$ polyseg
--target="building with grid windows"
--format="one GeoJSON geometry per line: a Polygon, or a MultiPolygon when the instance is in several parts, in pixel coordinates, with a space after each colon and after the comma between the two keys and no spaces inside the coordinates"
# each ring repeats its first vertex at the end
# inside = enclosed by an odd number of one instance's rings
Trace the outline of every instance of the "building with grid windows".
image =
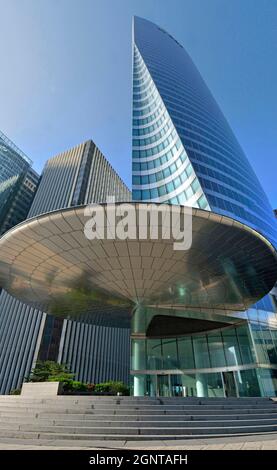
{"type": "MultiPolygon", "coordinates": [[[[20,387],[24,379],[28,376],[32,366],[38,359],[58,361],[69,365],[77,380],[88,382],[99,382],[113,379],[128,382],[129,376],[129,323],[123,318],[107,322],[101,314],[101,307],[96,308],[94,312],[86,312],[74,322],[74,311],[69,318],[60,318],[57,310],[55,316],[48,315],[43,311],[21,302],[3,290],[0,296],[0,393],[8,393],[13,389],[20,387]]],[[[50,213],[58,209],[105,201],[110,195],[117,201],[130,200],[130,191],[95,144],[90,140],[49,159],[45,164],[38,189],[28,214],[28,219],[43,213],[50,213]]]]}

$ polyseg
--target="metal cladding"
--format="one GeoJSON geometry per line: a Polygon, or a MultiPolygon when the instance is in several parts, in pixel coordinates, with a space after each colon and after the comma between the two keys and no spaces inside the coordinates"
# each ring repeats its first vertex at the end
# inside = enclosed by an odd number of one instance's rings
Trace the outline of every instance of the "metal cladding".
{"type": "MultiPolygon", "coordinates": [[[[268,293],[274,285],[277,273],[277,262],[275,249],[264,237],[250,228],[234,220],[209,212],[196,209],[192,210],[192,247],[187,250],[175,251],[173,248],[174,238],[163,239],[159,233],[159,239],[153,239],[149,236],[146,240],[97,239],[89,240],[84,236],[84,228],[87,218],[84,214],[84,206],[57,211],[31,219],[17,226],[0,239],[1,259],[0,269],[2,286],[11,294],[28,304],[54,314],[75,317],[98,306],[104,309],[113,307],[113,316],[117,309],[132,307],[138,304],[188,308],[192,307],[231,311],[244,310],[268,293]]],[[[138,223],[140,208],[147,205],[140,203],[131,203],[137,214],[134,224],[138,223]]],[[[108,208],[107,204],[97,206],[99,211],[108,208]]],[[[106,217],[103,224],[107,224],[106,217]]]]}

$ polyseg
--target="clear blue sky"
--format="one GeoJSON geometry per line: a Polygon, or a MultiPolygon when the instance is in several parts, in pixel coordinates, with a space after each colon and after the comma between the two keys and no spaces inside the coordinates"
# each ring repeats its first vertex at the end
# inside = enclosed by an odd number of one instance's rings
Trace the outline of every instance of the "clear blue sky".
{"type": "Polygon", "coordinates": [[[0,0],[1,23],[0,34],[1,71],[0,78],[0,129],[10,137],[34,162],[35,169],[41,170],[46,159],[88,138],[92,138],[104,153],[129,186],[131,182],[131,19],[134,14],[154,21],[174,36],[188,51],[221,107],[266,191],[273,207],[277,207],[276,161],[277,155],[277,0],[0,0]]]}

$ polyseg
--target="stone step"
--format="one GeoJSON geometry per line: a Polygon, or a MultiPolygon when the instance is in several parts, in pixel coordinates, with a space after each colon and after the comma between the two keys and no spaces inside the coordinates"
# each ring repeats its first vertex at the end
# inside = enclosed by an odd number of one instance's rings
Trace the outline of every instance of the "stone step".
{"type": "Polygon", "coordinates": [[[0,438],[29,439],[35,439],[39,441],[52,440],[85,441],[124,440],[180,439],[195,437],[204,437],[277,432],[277,403],[268,399],[201,399],[171,398],[159,399],[123,397],[93,397],[69,397],[61,396],[50,398],[31,399],[18,396],[0,398],[0,438]]]}
{"type": "Polygon", "coordinates": [[[189,422],[193,421],[198,422],[209,422],[214,421],[218,422],[243,420],[248,421],[262,421],[271,420],[277,421],[277,414],[272,413],[254,414],[245,413],[247,414],[209,415],[142,415],[138,414],[134,415],[77,415],[38,414],[12,414],[6,413],[0,416],[0,425],[3,423],[37,423],[39,422],[53,424],[63,424],[87,426],[100,421],[115,423],[122,422],[133,422],[137,423],[152,422],[157,422],[166,423],[170,421],[173,422],[189,422]]]}
{"type": "Polygon", "coordinates": [[[108,419],[89,422],[89,421],[54,420],[40,419],[24,418],[25,419],[11,420],[13,421],[7,419],[1,420],[1,429],[38,430],[44,431],[45,427],[66,428],[74,429],[74,432],[78,432],[79,427],[87,429],[94,428],[124,428],[127,426],[131,428],[135,427],[139,429],[145,427],[168,427],[206,427],[210,428],[215,427],[246,426],[271,425],[277,425],[277,418],[270,418],[258,420],[256,419],[239,419],[217,420],[170,420],[164,421],[151,419],[147,421],[134,420],[132,421],[113,421],[108,419]]]}
{"type": "MultiPolygon", "coordinates": [[[[193,404],[189,405],[184,404],[176,405],[167,404],[163,405],[144,405],[146,404],[137,405],[119,404],[107,405],[100,402],[99,404],[90,403],[85,407],[78,404],[52,403],[50,408],[60,410],[76,409],[80,410],[105,409],[111,411],[120,409],[129,410],[145,410],[154,411],[161,408],[164,410],[177,410],[175,411],[188,410],[200,409],[212,409],[216,410],[221,409],[236,409],[240,410],[244,409],[275,408],[277,409],[276,403],[272,402],[257,404],[240,404],[234,405],[226,403],[217,404],[209,403],[202,405],[193,404]]],[[[37,409],[44,409],[49,408],[49,404],[39,403],[0,403],[0,411],[7,408],[26,409],[34,408],[37,409]]]]}
{"type": "Polygon", "coordinates": [[[193,402],[187,402],[183,401],[178,403],[174,402],[155,403],[133,402],[123,402],[119,401],[117,402],[89,401],[59,401],[53,402],[55,401],[26,400],[14,401],[16,400],[7,400],[5,401],[0,401],[0,407],[7,406],[23,407],[36,406],[49,406],[49,405],[57,407],[68,408],[80,407],[90,409],[88,408],[106,407],[110,409],[117,407],[128,408],[143,408],[148,409],[153,408],[158,408],[162,406],[166,408],[173,408],[180,409],[185,408],[200,407],[198,406],[213,408],[227,407],[240,408],[276,406],[277,402],[270,401],[262,402],[231,402],[227,401],[215,402],[212,401],[203,403],[193,402]]]}
{"type": "Polygon", "coordinates": [[[267,406],[276,403],[270,399],[264,398],[259,399],[255,398],[251,399],[247,398],[234,399],[228,398],[217,399],[213,398],[208,399],[174,398],[151,399],[147,398],[143,399],[130,399],[130,397],[119,397],[112,400],[106,400],[103,396],[96,399],[89,397],[76,397],[58,396],[53,399],[42,398],[38,399],[30,398],[26,398],[19,396],[7,396],[9,395],[0,397],[0,405],[8,405],[13,404],[18,406],[22,406],[26,404],[43,404],[43,405],[55,402],[56,407],[64,404],[88,406],[89,407],[101,404],[107,406],[115,406],[119,405],[123,406],[178,406],[197,406],[201,405],[206,406],[221,406],[224,404],[232,406],[245,406],[262,405],[267,406]]]}
{"type": "Polygon", "coordinates": [[[113,429],[103,428],[100,430],[96,427],[93,433],[91,427],[89,433],[82,432],[80,433],[59,432],[44,431],[26,430],[18,430],[4,429],[0,431],[0,437],[11,438],[36,438],[40,440],[57,440],[61,439],[66,440],[115,440],[135,440],[139,439],[144,440],[157,439],[175,439],[198,438],[205,438],[229,436],[248,435],[270,433],[276,433],[277,426],[263,425],[265,426],[234,427],[204,428],[143,428],[139,429],[125,428],[122,434],[122,428],[113,429]]]}
{"type": "Polygon", "coordinates": [[[128,402],[128,401],[132,402],[137,401],[146,402],[146,401],[150,402],[181,401],[195,401],[199,402],[222,401],[235,401],[233,402],[247,401],[251,402],[256,401],[271,401],[272,397],[195,397],[163,397],[135,396],[125,396],[121,395],[105,396],[83,395],[73,394],[75,395],[41,395],[37,394],[36,396],[22,395],[0,395],[0,400],[43,400],[50,401],[54,399],[57,400],[71,400],[78,401],[82,400],[84,401],[88,400],[101,401],[114,401],[119,400],[128,402]]]}
{"type": "Polygon", "coordinates": [[[143,410],[137,409],[133,410],[119,409],[112,410],[102,409],[94,409],[86,410],[77,408],[73,409],[41,408],[29,407],[31,408],[6,408],[0,409],[0,418],[3,416],[22,416],[26,415],[30,416],[34,416],[38,415],[42,417],[57,416],[65,415],[83,419],[107,415],[116,417],[125,416],[191,416],[204,415],[211,416],[215,415],[222,416],[248,414],[248,415],[259,414],[277,414],[277,407],[273,408],[266,408],[244,409],[240,410],[236,409],[219,409],[215,410],[211,409],[204,409],[200,408],[192,410],[169,410],[162,407],[154,410],[143,410]]]}

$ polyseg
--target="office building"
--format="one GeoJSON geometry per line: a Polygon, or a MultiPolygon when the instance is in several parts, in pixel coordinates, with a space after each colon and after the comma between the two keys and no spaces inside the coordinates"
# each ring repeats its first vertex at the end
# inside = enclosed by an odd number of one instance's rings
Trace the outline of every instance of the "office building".
{"type": "Polygon", "coordinates": [[[12,227],[22,221],[26,218],[35,194],[39,181],[39,175],[31,168],[32,162],[16,145],[0,131],[0,235],[4,233],[12,227]]]}
{"type": "MultiPolygon", "coordinates": [[[[160,27],[144,19],[135,17],[133,28],[133,199],[137,200],[181,204],[210,211],[227,216],[255,229],[277,246],[276,223],[269,202],[251,166],[220,109],[193,62],[181,44],[160,27]]],[[[193,334],[174,338],[163,337],[143,340],[144,346],[139,368],[144,369],[146,393],[178,394],[184,385],[188,395],[203,394],[207,396],[230,394],[241,395],[277,394],[277,336],[276,297],[273,292],[246,311],[234,314],[234,318],[239,318],[237,326],[226,325],[208,334],[200,331],[193,334]],[[164,370],[171,370],[168,374],[162,375],[164,370]]],[[[135,339],[133,349],[137,347],[135,339]]]]}
{"type": "MultiPolygon", "coordinates": [[[[46,360],[58,360],[69,365],[77,380],[88,382],[100,382],[105,380],[116,379],[128,382],[129,356],[129,324],[120,320],[107,324],[102,316],[99,307],[89,319],[87,313],[77,322],[72,319],[63,319],[50,316],[44,312],[20,302],[3,290],[0,299],[0,387],[1,393],[7,393],[11,390],[19,387],[37,359],[46,360]]],[[[113,196],[116,202],[130,200],[130,192],[99,149],[92,141],[87,141],[48,160],[43,170],[39,187],[28,215],[30,218],[62,208],[73,207],[94,202],[102,202],[113,196]]]]}

